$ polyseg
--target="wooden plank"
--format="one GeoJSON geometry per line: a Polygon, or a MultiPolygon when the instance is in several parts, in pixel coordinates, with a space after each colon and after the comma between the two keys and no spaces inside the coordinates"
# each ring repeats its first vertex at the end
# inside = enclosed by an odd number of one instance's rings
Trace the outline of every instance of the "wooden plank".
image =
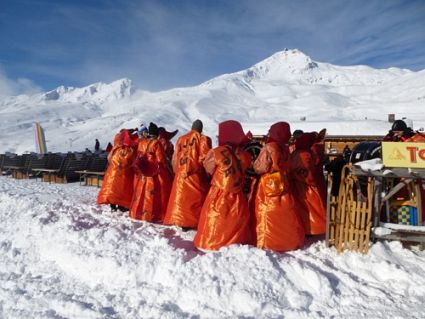
{"type": "Polygon", "coordinates": [[[54,173],[59,171],[59,169],[51,169],[39,168],[35,168],[31,170],[34,170],[32,171],[47,172],[54,173]]]}
{"type": "Polygon", "coordinates": [[[346,179],[344,175],[344,168],[342,172],[340,194],[341,194],[340,198],[340,202],[338,206],[339,210],[339,221],[337,231],[337,251],[340,252],[342,251],[342,246],[344,235],[345,216],[346,202],[347,193],[348,185],[345,184],[346,179]]]}
{"type": "Polygon", "coordinates": [[[65,177],[53,176],[52,177],[52,181],[55,183],[63,184],[67,183],[66,179],[65,177]]]}
{"type": "Polygon", "coordinates": [[[327,188],[326,207],[326,221],[325,219],[326,224],[326,228],[325,243],[327,247],[329,247],[330,237],[331,217],[330,219],[331,212],[330,214],[331,208],[331,198],[332,178],[332,174],[331,172],[328,176],[327,184],[327,188]]]}
{"type": "Polygon", "coordinates": [[[349,219],[348,240],[348,244],[347,248],[351,250],[353,250],[354,231],[356,230],[354,228],[355,224],[355,220],[357,208],[357,203],[356,201],[352,201],[350,206],[349,219]]]}
{"type": "Polygon", "coordinates": [[[335,220],[337,205],[337,200],[335,196],[331,196],[331,205],[330,210],[331,208],[330,215],[330,243],[331,243],[335,244],[336,226],[336,220],[335,220]]]}
{"type": "MultiPolygon", "coordinates": [[[[373,186],[372,181],[369,177],[368,182],[368,206],[366,210],[366,218],[365,233],[365,237],[363,251],[364,254],[367,254],[369,247],[370,236],[372,223],[372,216],[373,198],[372,194],[375,194],[374,185],[373,186]]],[[[375,213],[379,214],[379,211],[375,213]]]]}
{"type": "Polygon", "coordinates": [[[357,202],[357,207],[355,215],[354,235],[353,241],[354,247],[353,245],[353,250],[358,251],[359,249],[359,245],[360,237],[359,239],[360,225],[360,221],[361,219],[363,202],[357,202]]]}
{"type": "Polygon", "coordinates": [[[340,189],[340,193],[342,194],[341,202],[339,206],[340,209],[339,214],[339,219],[338,240],[338,252],[342,252],[343,248],[344,240],[346,212],[348,196],[348,187],[349,189],[348,180],[346,174],[346,172],[348,169],[346,165],[343,169],[342,174],[340,189]]]}
{"type": "Polygon", "coordinates": [[[352,202],[350,198],[349,197],[346,204],[345,213],[345,221],[343,229],[344,234],[343,235],[343,249],[345,249],[348,247],[349,235],[350,218],[350,214],[352,205],[352,202]]]}
{"type": "Polygon", "coordinates": [[[404,168],[386,168],[383,170],[376,171],[368,170],[362,170],[361,167],[355,164],[353,167],[353,175],[360,176],[368,176],[389,178],[404,178],[421,179],[425,179],[425,169],[416,168],[412,169],[404,168]]]}
{"type": "Polygon", "coordinates": [[[371,141],[379,141],[383,140],[384,136],[382,135],[326,135],[324,139],[325,142],[330,141],[348,141],[352,142],[371,141]]]}
{"type": "Polygon", "coordinates": [[[374,235],[379,239],[386,240],[390,240],[407,241],[422,243],[425,243],[425,236],[417,235],[410,233],[393,232],[393,233],[385,235],[374,235]]]}
{"type": "Polygon", "coordinates": [[[358,251],[361,252],[364,250],[365,235],[366,223],[367,208],[367,204],[368,203],[364,202],[361,209],[361,216],[359,226],[359,240],[358,251]]]}
{"type": "Polygon", "coordinates": [[[87,178],[86,176],[86,182],[88,186],[93,186],[100,187],[102,185],[103,181],[103,180],[97,177],[92,176],[88,176],[87,178]]]}
{"type": "Polygon", "coordinates": [[[349,220],[349,216],[351,204],[351,198],[350,193],[352,181],[350,177],[348,176],[346,180],[347,180],[346,187],[346,199],[345,203],[343,207],[342,222],[342,232],[340,237],[341,239],[341,251],[345,248],[348,241],[348,234],[349,220]]]}
{"type": "Polygon", "coordinates": [[[87,171],[75,171],[75,173],[84,174],[93,175],[97,175],[104,176],[105,174],[105,172],[101,172],[87,171]]]}

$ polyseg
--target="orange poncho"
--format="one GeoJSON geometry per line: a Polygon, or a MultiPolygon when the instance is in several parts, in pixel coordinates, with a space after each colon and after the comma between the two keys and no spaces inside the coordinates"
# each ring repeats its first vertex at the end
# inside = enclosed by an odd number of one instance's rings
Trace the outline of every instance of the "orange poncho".
{"type": "Polygon", "coordinates": [[[303,246],[305,234],[303,224],[300,215],[300,210],[297,206],[293,196],[293,189],[288,181],[289,163],[289,151],[286,146],[282,150],[276,142],[272,142],[266,144],[262,149],[257,159],[254,164],[254,168],[257,174],[262,174],[257,190],[255,201],[255,218],[256,240],[256,246],[260,248],[270,249],[282,252],[296,249],[303,246]],[[280,173],[283,190],[277,194],[273,194],[265,189],[271,172],[278,172],[280,173]]]}
{"type": "Polygon", "coordinates": [[[304,133],[296,142],[296,149],[291,155],[292,176],[294,180],[294,196],[301,209],[301,215],[306,233],[311,235],[324,234],[326,231],[326,191],[325,186],[318,181],[316,177],[317,172],[316,161],[310,150],[315,138],[315,134],[311,133],[304,133]]]}
{"type": "Polygon", "coordinates": [[[161,223],[165,215],[172,182],[172,178],[169,170],[167,167],[165,154],[160,142],[156,139],[143,139],[139,141],[137,157],[133,165],[136,171],[137,177],[137,181],[135,186],[133,198],[130,209],[130,217],[139,220],[161,223]]]}
{"type": "Polygon", "coordinates": [[[195,246],[201,249],[210,250],[217,250],[222,247],[234,244],[242,244],[249,243],[251,236],[249,226],[250,215],[247,201],[242,191],[245,170],[250,166],[251,161],[251,157],[249,153],[239,148],[233,149],[229,146],[220,146],[208,152],[204,165],[207,172],[212,175],[211,187],[203,205],[198,226],[198,230],[194,239],[195,246]]]}
{"type": "Polygon", "coordinates": [[[209,188],[209,183],[207,175],[203,166],[203,162],[208,152],[211,148],[211,141],[209,137],[205,136],[194,130],[193,130],[178,139],[172,161],[175,176],[164,222],[164,224],[172,224],[181,227],[197,228],[199,217],[203,203],[209,188]]]}
{"type": "Polygon", "coordinates": [[[108,156],[109,163],[97,200],[97,204],[114,204],[128,208],[130,207],[131,201],[133,194],[133,184],[134,172],[132,166],[132,164],[136,156],[136,146],[131,141],[129,134],[127,130],[124,130],[120,133],[116,134],[114,141],[114,146],[108,156]]]}

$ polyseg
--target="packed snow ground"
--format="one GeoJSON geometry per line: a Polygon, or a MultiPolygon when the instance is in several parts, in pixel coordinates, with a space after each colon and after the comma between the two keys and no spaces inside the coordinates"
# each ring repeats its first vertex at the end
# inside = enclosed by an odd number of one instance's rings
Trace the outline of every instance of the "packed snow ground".
{"type": "Polygon", "coordinates": [[[276,253],[247,246],[235,245],[213,253],[203,253],[195,249],[192,243],[194,231],[184,233],[176,228],[130,220],[125,213],[111,213],[109,207],[94,204],[99,189],[71,184],[50,184],[32,180],[15,180],[8,177],[0,177],[0,318],[240,318],[425,318],[425,253],[404,249],[399,242],[373,244],[367,256],[349,252],[338,255],[333,248],[326,248],[322,238],[310,238],[304,248],[290,253],[276,253]]]}

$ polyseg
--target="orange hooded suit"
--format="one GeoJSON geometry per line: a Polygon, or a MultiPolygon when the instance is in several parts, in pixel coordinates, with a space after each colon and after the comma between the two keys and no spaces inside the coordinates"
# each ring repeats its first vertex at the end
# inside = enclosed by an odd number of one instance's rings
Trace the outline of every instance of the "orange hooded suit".
{"type": "Polygon", "coordinates": [[[288,181],[288,175],[290,171],[289,162],[289,152],[287,144],[291,135],[289,124],[285,122],[279,122],[274,124],[270,127],[268,140],[262,149],[258,157],[254,163],[254,169],[256,173],[262,175],[258,184],[255,201],[255,214],[256,246],[260,248],[270,249],[282,252],[296,249],[303,246],[305,236],[303,223],[299,215],[300,211],[293,197],[293,191],[292,187],[288,181]],[[278,171],[276,180],[272,180],[270,174],[278,171]]]}
{"type": "Polygon", "coordinates": [[[114,142],[114,146],[108,156],[108,168],[107,168],[102,186],[97,198],[97,204],[115,204],[126,208],[130,208],[131,201],[133,194],[133,183],[134,173],[132,164],[136,156],[136,150],[137,144],[132,141],[128,130],[123,130],[119,133],[115,135],[114,142]]]}
{"type": "Polygon", "coordinates": [[[203,166],[203,162],[208,152],[211,148],[211,139],[195,130],[192,130],[179,138],[176,145],[172,163],[175,176],[164,222],[164,224],[172,224],[180,227],[197,228],[200,213],[202,206],[209,188],[209,183],[207,175],[203,166]]]}
{"type": "Polygon", "coordinates": [[[295,198],[301,209],[301,215],[306,233],[311,235],[324,234],[326,230],[326,189],[316,177],[317,172],[316,161],[310,150],[316,139],[316,133],[305,133],[296,140],[296,149],[291,155],[291,164],[294,182],[294,192],[295,198]]]}
{"type": "Polygon", "coordinates": [[[167,166],[165,154],[162,146],[156,138],[146,138],[139,141],[137,157],[133,164],[135,170],[137,175],[137,179],[135,186],[133,198],[130,209],[130,217],[139,220],[143,220],[153,222],[162,223],[166,210],[172,183],[172,178],[169,170],[167,166]]]}
{"type": "Polygon", "coordinates": [[[239,121],[226,121],[219,124],[219,147],[209,151],[204,162],[204,166],[207,172],[212,175],[211,186],[202,208],[197,232],[194,239],[194,243],[197,248],[208,250],[217,250],[222,247],[234,244],[244,244],[249,242],[251,237],[249,225],[250,215],[247,200],[242,190],[245,172],[251,163],[251,158],[250,154],[239,147],[246,139],[239,121]]]}

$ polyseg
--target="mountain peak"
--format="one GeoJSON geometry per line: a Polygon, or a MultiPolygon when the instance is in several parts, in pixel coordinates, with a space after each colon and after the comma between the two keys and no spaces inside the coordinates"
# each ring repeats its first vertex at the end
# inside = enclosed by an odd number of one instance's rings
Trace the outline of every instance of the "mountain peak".
{"type": "Polygon", "coordinates": [[[271,56],[260,62],[256,64],[247,70],[247,75],[250,77],[260,78],[269,77],[273,78],[276,77],[282,78],[282,74],[295,73],[302,73],[307,72],[313,69],[318,68],[318,64],[315,62],[308,56],[301,51],[297,49],[284,49],[284,50],[277,52],[271,56]]]}
{"type": "Polygon", "coordinates": [[[78,102],[94,102],[101,103],[109,101],[122,99],[131,96],[135,90],[131,80],[127,78],[123,78],[109,83],[98,82],[81,88],[79,88],[60,86],[55,89],[42,94],[41,96],[41,100],[48,101],[55,101],[60,100],[60,101],[73,103],[78,102]]]}

